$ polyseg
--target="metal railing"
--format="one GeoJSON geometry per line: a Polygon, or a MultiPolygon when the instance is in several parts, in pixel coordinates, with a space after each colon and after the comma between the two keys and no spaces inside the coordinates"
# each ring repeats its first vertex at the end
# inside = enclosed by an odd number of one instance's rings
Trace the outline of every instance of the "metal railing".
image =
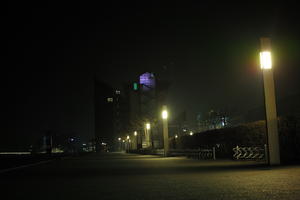
{"type": "Polygon", "coordinates": [[[267,156],[267,148],[265,144],[264,147],[243,147],[237,146],[233,148],[233,153],[234,151],[233,157],[234,159],[239,160],[260,160],[267,159],[266,154],[267,156]]]}
{"type": "MultiPolygon", "coordinates": [[[[170,149],[168,153],[169,156],[185,156],[189,158],[202,159],[211,159],[215,160],[216,158],[215,148],[214,147],[211,149],[170,149]]],[[[156,149],[153,153],[157,155],[164,155],[164,149],[156,149]]]]}

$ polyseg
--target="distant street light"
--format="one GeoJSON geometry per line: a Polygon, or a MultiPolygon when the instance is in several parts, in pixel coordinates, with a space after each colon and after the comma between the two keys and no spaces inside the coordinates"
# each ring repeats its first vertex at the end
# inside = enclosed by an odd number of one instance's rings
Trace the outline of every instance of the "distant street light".
{"type": "Polygon", "coordinates": [[[162,113],[162,117],[163,119],[167,119],[168,118],[168,114],[167,110],[163,110],[162,113]]]}
{"type": "Polygon", "coordinates": [[[272,66],[270,38],[261,38],[261,43],[260,62],[261,68],[263,72],[264,93],[265,97],[265,110],[266,114],[267,136],[268,150],[269,154],[268,157],[268,161],[270,165],[279,165],[280,163],[279,139],[278,132],[277,115],[275,94],[274,83],[272,66]]]}
{"type": "Polygon", "coordinates": [[[138,150],[138,142],[137,131],[134,131],[134,134],[136,142],[136,150],[138,150]]]}
{"type": "Polygon", "coordinates": [[[165,158],[167,156],[169,151],[168,130],[168,115],[167,106],[165,105],[164,104],[162,113],[163,125],[163,131],[164,147],[164,154],[165,158]]]}
{"type": "Polygon", "coordinates": [[[150,123],[146,123],[145,126],[146,124],[145,129],[146,127],[145,134],[146,132],[145,137],[145,142],[148,147],[150,146],[150,127],[151,129],[150,123]]]}
{"type": "Polygon", "coordinates": [[[121,138],[120,137],[118,138],[119,144],[119,151],[121,151],[122,147],[121,138]]]}
{"type": "Polygon", "coordinates": [[[177,147],[177,140],[178,136],[179,135],[175,134],[174,139],[173,143],[174,141],[173,145],[174,143],[174,149],[178,148],[177,147]]]}
{"type": "Polygon", "coordinates": [[[193,136],[193,132],[191,130],[190,132],[190,136],[193,136]]]}
{"type": "Polygon", "coordinates": [[[130,138],[129,134],[127,137],[127,140],[131,139],[130,138]]]}

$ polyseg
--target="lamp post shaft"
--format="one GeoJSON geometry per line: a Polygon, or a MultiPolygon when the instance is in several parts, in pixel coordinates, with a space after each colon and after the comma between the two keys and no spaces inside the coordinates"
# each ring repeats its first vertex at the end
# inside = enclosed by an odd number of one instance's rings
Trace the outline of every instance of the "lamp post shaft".
{"type": "MultiPolygon", "coordinates": [[[[168,156],[169,147],[168,134],[168,119],[166,118],[167,119],[163,119],[163,131],[164,147],[164,155],[165,157],[168,156]]],[[[167,109],[166,106],[163,106],[163,110],[166,110],[167,109]]]]}
{"type": "Polygon", "coordinates": [[[168,133],[168,120],[166,119],[164,120],[163,121],[163,129],[164,145],[164,156],[167,156],[168,154],[169,148],[168,133]]]}
{"type": "MultiPolygon", "coordinates": [[[[262,69],[263,71],[263,77],[264,89],[265,101],[266,123],[267,131],[267,135],[269,154],[269,164],[272,165],[279,165],[280,163],[279,139],[278,130],[277,117],[276,102],[275,95],[275,91],[273,75],[273,70],[271,69],[262,69]]],[[[261,45],[262,51],[270,51],[270,42],[269,38],[261,38],[261,45]]]]}

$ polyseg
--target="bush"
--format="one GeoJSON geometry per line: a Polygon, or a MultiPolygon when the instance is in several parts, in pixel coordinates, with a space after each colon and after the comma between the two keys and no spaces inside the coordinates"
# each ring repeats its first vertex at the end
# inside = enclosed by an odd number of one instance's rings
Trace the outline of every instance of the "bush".
{"type": "MultiPolygon", "coordinates": [[[[255,122],[241,125],[236,127],[232,127],[221,129],[212,130],[204,132],[196,133],[192,136],[187,135],[179,137],[176,139],[172,138],[169,142],[170,144],[170,148],[177,149],[188,149],[209,148],[216,147],[216,151],[217,157],[222,158],[231,158],[233,153],[232,148],[238,146],[254,146],[263,147],[266,142],[266,129],[265,120],[255,122]]],[[[278,119],[279,129],[279,136],[280,142],[281,158],[283,162],[300,161],[300,146],[299,148],[300,140],[300,120],[294,117],[282,117],[278,119]]]]}

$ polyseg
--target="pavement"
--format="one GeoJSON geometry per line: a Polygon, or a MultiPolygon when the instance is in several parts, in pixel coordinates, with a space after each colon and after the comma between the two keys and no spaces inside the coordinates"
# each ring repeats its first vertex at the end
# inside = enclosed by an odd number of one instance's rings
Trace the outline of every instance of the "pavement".
{"type": "Polygon", "coordinates": [[[280,166],[271,168],[261,163],[253,161],[207,160],[195,160],[182,157],[173,157],[165,158],[157,156],[128,154],[122,153],[105,153],[74,157],[68,157],[50,162],[9,171],[4,173],[0,173],[1,195],[1,199],[65,199],[99,199],[104,200],[108,199],[153,200],[225,200],[245,199],[254,200],[274,199],[283,200],[296,200],[300,199],[300,165],[280,166]]]}
{"type": "Polygon", "coordinates": [[[21,167],[29,165],[34,165],[37,163],[48,161],[66,156],[67,155],[61,154],[54,154],[50,155],[44,154],[33,154],[33,155],[29,153],[27,154],[23,154],[22,152],[14,154],[4,154],[0,152],[0,173],[3,171],[9,171],[12,169],[21,167]]]}

